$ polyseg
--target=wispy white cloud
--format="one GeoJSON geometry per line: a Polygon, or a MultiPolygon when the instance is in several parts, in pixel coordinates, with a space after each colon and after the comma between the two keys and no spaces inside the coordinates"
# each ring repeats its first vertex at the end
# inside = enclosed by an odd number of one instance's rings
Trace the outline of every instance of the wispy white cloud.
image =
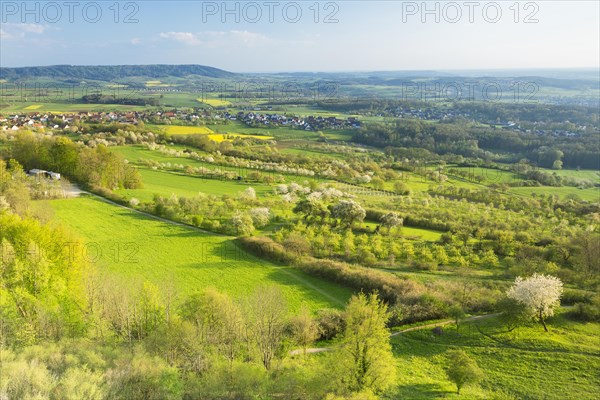
{"type": "Polygon", "coordinates": [[[283,41],[271,38],[263,34],[244,30],[233,30],[229,31],[206,31],[194,33],[190,32],[160,32],[160,38],[172,40],[192,46],[204,46],[208,47],[227,46],[236,46],[251,47],[274,44],[283,43],[283,41]]]}
{"type": "Polygon", "coordinates": [[[45,31],[50,29],[50,26],[46,25],[30,23],[14,23],[10,24],[8,23],[4,25],[6,26],[10,26],[25,32],[40,34],[45,32],[45,31]]]}
{"type": "Polygon", "coordinates": [[[198,37],[194,34],[190,32],[161,32],[160,35],[161,38],[168,39],[184,43],[188,45],[198,45],[202,43],[198,37]]]}
{"type": "Polygon", "coordinates": [[[30,23],[4,23],[2,29],[0,29],[0,37],[4,40],[23,39],[29,34],[33,34],[38,35],[43,33],[49,30],[55,30],[58,28],[53,28],[47,25],[38,24],[30,23]]]}
{"type": "Polygon", "coordinates": [[[131,44],[134,45],[138,45],[142,43],[142,40],[139,38],[132,38],[130,41],[131,44]]]}
{"type": "Polygon", "coordinates": [[[8,40],[12,38],[12,35],[5,31],[4,29],[0,28],[0,39],[3,40],[8,40]]]}

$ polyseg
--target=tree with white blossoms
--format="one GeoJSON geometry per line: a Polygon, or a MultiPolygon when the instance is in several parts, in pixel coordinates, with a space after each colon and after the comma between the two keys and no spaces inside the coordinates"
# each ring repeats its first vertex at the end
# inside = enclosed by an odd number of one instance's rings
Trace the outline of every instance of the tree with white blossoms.
{"type": "Polygon", "coordinates": [[[250,216],[252,219],[254,226],[258,228],[261,228],[265,226],[269,223],[271,217],[269,208],[265,207],[258,207],[250,210],[250,216]]]}
{"type": "Polygon", "coordinates": [[[548,331],[544,318],[554,315],[554,309],[560,305],[560,301],[563,291],[563,284],[559,278],[548,275],[539,274],[535,274],[528,278],[517,277],[513,285],[507,292],[508,297],[522,304],[526,307],[526,311],[532,319],[541,322],[546,332],[548,331]]]}
{"type": "Polygon", "coordinates": [[[342,200],[338,202],[338,203],[331,207],[331,213],[333,217],[338,219],[348,228],[352,226],[356,222],[361,223],[364,219],[366,215],[365,209],[358,203],[352,200],[342,200]]]}
{"type": "Polygon", "coordinates": [[[287,194],[288,192],[288,186],[285,184],[280,184],[276,186],[275,190],[277,194],[287,194]]]}
{"type": "Polygon", "coordinates": [[[249,187],[243,191],[240,196],[241,199],[246,200],[252,200],[256,199],[256,192],[254,188],[250,187],[249,187]]]}
{"type": "Polygon", "coordinates": [[[380,221],[382,226],[388,229],[388,233],[390,232],[392,228],[397,227],[401,227],[403,224],[403,218],[398,213],[394,212],[390,212],[381,216],[380,221]]]}

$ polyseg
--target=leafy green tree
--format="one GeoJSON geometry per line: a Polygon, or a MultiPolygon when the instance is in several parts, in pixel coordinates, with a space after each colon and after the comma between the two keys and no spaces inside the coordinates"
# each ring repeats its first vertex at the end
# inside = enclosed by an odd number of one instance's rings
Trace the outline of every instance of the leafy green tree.
{"type": "Polygon", "coordinates": [[[500,322],[506,327],[509,332],[512,331],[530,319],[530,317],[527,312],[525,305],[513,299],[506,297],[498,301],[497,306],[498,311],[501,313],[499,317],[500,322]]]}
{"type": "Polygon", "coordinates": [[[410,187],[405,183],[401,181],[397,181],[393,183],[394,192],[401,195],[409,195],[411,192],[410,187]]]}
{"type": "Polygon", "coordinates": [[[141,339],[147,336],[161,325],[165,323],[165,306],[160,291],[157,286],[150,282],[146,281],[142,286],[137,297],[137,302],[135,308],[134,319],[135,317],[134,334],[140,339],[141,339]]]}
{"type": "Polygon", "coordinates": [[[361,293],[352,297],[346,309],[346,327],[341,342],[340,347],[335,356],[341,367],[341,380],[346,389],[353,393],[365,390],[371,390],[378,393],[383,391],[392,385],[395,379],[395,364],[386,324],[389,318],[387,307],[378,297],[376,293],[366,295],[361,293]]]}
{"type": "Polygon", "coordinates": [[[456,305],[451,306],[448,311],[449,316],[455,321],[457,332],[459,331],[459,325],[462,319],[464,319],[466,315],[464,310],[463,309],[460,305],[454,304],[456,305]]]}
{"type": "Polygon", "coordinates": [[[592,280],[595,276],[597,280],[600,275],[600,234],[593,232],[587,231],[579,234],[573,241],[575,249],[575,260],[576,268],[583,273],[586,279],[592,280]]]}
{"type": "Polygon", "coordinates": [[[453,350],[448,352],[447,353],[448,363],[447,374],[448,378],[457,386],[457,394],[459,394],[463,386],[477,384],[483,377],[483,372],[474,360],[467,355],[463,350],[453,350]]]}
{"type": "Polygon", "coordinates": [[[296,205],[293,210],[296,213],[304,214],[303,219],[308,222],[315,222],[319,220],[323,222],[329,217],[330,213],[329,209],[320,201],[313,199],[305,199],[300,200],[296,205]]]}
{"type": "Polygon", "coordinates": [[[561,160],[555,160],[552,164],[552,169],[557,170],[561,170],[563,166],[563,161],[561,160]]]}

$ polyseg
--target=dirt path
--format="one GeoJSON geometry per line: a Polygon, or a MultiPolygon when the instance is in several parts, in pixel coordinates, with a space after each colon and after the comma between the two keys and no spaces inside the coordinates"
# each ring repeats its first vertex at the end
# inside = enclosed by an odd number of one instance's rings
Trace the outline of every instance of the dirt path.
{"type": "Polygon", "coordinates": [[[63,181],[62,180],[61,185],[62,190],[65,198],[73,198],[78,197],[83,193],[85,193],[85,191],[81,190],[77,185],[69,182],[63,181]]]}
{"type": "MultiPolygon", "coordinates": [[[[437,327],[438,326],[444,326],[456,322],[453,320],[446,320],[435,323],[424,325],[409,328],[399,331],[393,333],[389,336],[392,337],[397,336],[403,333],[424,329],[437,327]]],[[[466,322],[484,319],[492,317],[499,316],[499,312],[494,314],[490,314],[474,316],[463,319],[462,322],[466,322]]]]}
{"type": "MultiPolygon", "coordinates": [[[[390,337],[394,337],[404,333],[431,328],[448,325],[454,322],[454,320],[447,320],[434,323],[407,328],[390,334],[390,337]]],[[[462,322],[466,322],[484,319],[501,315],[498,313],[490,314],[474,316],[463,319],[462,322]]],[[[332,347],[325,347],[321,348],[310,348],[306,349],[306,354],[311,354],[329,351],[333,349],[332,347]]],[[[295,349],[290,352],[290,355],[299,355],[304,353],[304,349],[295,349]]]]}

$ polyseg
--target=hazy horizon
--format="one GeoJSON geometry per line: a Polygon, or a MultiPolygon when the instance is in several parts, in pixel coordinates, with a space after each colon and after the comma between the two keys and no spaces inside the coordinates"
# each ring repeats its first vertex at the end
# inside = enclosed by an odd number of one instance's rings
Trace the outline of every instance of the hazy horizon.
{"type": "Polygon", "coordinates": [[[486,73],[501,73],[507,76],[515,76],[530,73],[541,73],[564,72],[587,72],[589,73],[600,72],[600,66],[580,67],[566,67],[556,68],[550,67],[512,68],[480,68],[458,69],[407,69],[385,70],[302,70],[256,71],[233,71],[210,64],[192,63],[179,64],[171,63],[161,63],[139,64],[132,63],[126,64],[45,64],[14,66],[0,66],[0,68],[39,68],[62,66],[83,67],[106,66],[149,66],[156,65],[185,66],[200,66],[209,67],[237,74],[326,74],[350,74],[373,73],[379,74],[390,73],[401,73],[405,74],[414,73],[425,73],[429,74],[440,73],[461,76],[481,76],[486,73]]]}

